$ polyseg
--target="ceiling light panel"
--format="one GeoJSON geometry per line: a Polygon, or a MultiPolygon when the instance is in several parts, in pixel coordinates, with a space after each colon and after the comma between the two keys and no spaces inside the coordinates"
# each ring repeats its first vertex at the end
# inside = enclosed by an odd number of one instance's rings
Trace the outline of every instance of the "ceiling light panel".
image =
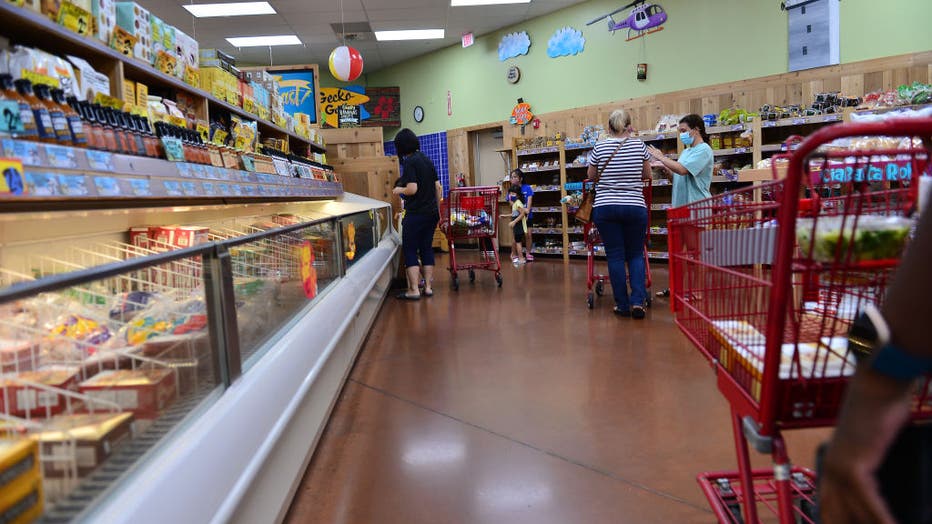
{"type": "Polygon", "coordinates": [[[416,30],[401,30],[379,31],[375,31],[375,36],[378,41],[422,40],[429,39],[444,39],[444,29],[418,29],[416,30]]]}
{"type": "Polygon", "coordinates": [[[193,4],[183,5],[182,7],[198,18],[258,15],[276,14],[275,9],[267,2],[264,1],[260,2],[247,2],[225,3],[201,4],[193,4]]]}
{"type": "Polygon", "coordinates": [[[514,4],[523,4],[530,3],[532,0],[451,0],[451,7],[480,6],[514,4]]]}
{"type": "Polygon", "coordinates": [[[227,37],[226,40],[232,45],[236,47],[254,47],[277,46],[300,45],[302,44],[301,40],[295,35],[271,35],[267,36],[233,37],[227,37]]]}

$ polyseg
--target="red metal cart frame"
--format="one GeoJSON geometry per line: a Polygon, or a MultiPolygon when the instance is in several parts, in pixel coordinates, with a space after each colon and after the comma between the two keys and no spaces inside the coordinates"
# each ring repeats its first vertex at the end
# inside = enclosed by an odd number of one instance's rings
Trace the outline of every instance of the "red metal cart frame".
{"type": "Polygon", "coordinates": [[[497,243],[498,225],[498,205],[500,188],[496,186],[479,186],[477,187],[458,187],[450,189],[448,198],[441,203],[439,227],[448,239],[450,252],[450,261],[449,270],[452,278],[451,285],[454,291],[459,290],[458,271],[467,270],[470,282],[475,282],[475,269],[493,271],[497,284],[500,288],[503,281],[497,243]],[[471,263],[457,263],[456,242],[475,238],[478,242],[478,261],[471,263]]]}
{"type": "MultiPolygon", "coordinates": [[[[608,275],[595,273],[596,255],[595,250],[596,246],[602,244],[602,239],[594,223],[590,222],[583,224],[583,233],[587,254],[587,307],[593,310],[596,296],[602,296],[604,292],[605,282],[611,282],[608,275]]],[[[646,299],[648,308],[652,303],[651,289],[652,283],[648,253],[651,239],[650,230],[650,220],[648,220],[644,249],[646,288],[647,292],[646,299]]],[[[644,183],[643,192],[645,203],[649,217],[652,201],[652,181],[647,179],[644,183]]]]}
{"type": "MultiPolygon", "coordinates": [[[[715,367],[718,387],[731,405],[739,471],[700,474],[698,480],[720,522],[759,522],[757,510],[766,509],[779,516],[780,523],[815,522],[815,480],[812,471],[792,467],[781,432],[787,429],[833,426],[845,389],[859,356],[848,346],[847,335],[855,314],[869,304],[880,304],[904,247],[867,251],[869,223],[914,214],[919,174],[928,173],[930,152],[917,144],[913,137],[932,137],[932,119],[899,119],[869,124],[841,124],[822,129],[806,139],[790,157],[786,179],[726,193],[670,211],[670,229],[672,306],[678,326],[715,367]],[[903,137],[899,144],[884,151],[824,146],[835,140],[861,136],[903,137]],[[748,450],[749,441],[759,452],[773,454],[773,471],[751,471],[748,450]]],[[[917,385],[912,418],[932,418],[928,378],[917,385]]]]}

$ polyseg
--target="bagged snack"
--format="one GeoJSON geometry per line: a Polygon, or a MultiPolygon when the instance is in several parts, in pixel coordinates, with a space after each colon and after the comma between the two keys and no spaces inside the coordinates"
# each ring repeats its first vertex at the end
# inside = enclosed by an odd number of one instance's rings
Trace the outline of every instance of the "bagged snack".
{"type": "Polygon", "coordinates": [[[804,255],[809,256],[818,261],[827,262],[838,260],[857,262],[872,260],[896,259],[900,256],[913,224],[912,220],[904,217],[892,216],[863,215],[857,218],[857,227],[855,231],[855,217],[834,216],[821,218],[813,229],[813,219],[799,219],[796,226],[797,240],[804,255]]]}

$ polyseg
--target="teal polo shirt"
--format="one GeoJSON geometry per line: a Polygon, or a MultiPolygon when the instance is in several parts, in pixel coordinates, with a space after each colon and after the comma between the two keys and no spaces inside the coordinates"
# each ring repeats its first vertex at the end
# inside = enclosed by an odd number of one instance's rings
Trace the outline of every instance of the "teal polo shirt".
{"type": "Polygon", "coordinates": [[[714,159],[711,147],[706,142],[683,150],[678,159],[679,163],[683,165],[690,173],[686,175],[673,174],[672,205],[678,207],[700,200],[711,197],[710,189],[714,159]]]}

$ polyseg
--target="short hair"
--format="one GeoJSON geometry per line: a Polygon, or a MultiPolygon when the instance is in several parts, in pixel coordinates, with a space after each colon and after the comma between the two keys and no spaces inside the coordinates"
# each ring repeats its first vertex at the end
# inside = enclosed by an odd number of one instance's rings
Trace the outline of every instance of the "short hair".
{"type": "Polygon", "coordinates": [[[512,185],[508,188],[508,193],[515,193],[517,199],[521,201],[522,204],[526,204],[524,195],[520,186],[512,185]]]}
{"type": "Polygon", "coordinates": [[[420,146],[418,138],[414,132],[407,128],[402,128],[396,135],[394,139],[394,143],[397,155],[400,157],[406,156],[419,150],[420,146]]]}
{"type": "Polygon", "coordinates": [[[618,133],[628,128],[631,124],[631,118],[628,112],[623,109],[615,109],[610,115],[608,121],[609,127],[612,132],[618,133]]]}

